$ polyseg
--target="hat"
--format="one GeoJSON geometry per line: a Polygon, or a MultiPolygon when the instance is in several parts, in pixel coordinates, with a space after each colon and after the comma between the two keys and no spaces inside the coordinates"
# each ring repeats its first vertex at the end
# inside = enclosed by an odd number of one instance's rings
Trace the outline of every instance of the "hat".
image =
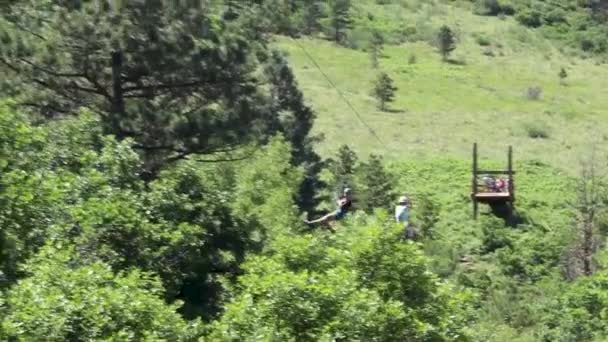
{"type": "Polygon", "coordinates": [[[408,203],[409,201],[408,197],[406,196],[401,196],[398,201],[398,203],[408,203]]]}
{"type": "Polygon", "coordinates": [[[344,194],[351,193],[352,191],[352,189],[350,188],[345,188],[343,191],[344,194]]]}

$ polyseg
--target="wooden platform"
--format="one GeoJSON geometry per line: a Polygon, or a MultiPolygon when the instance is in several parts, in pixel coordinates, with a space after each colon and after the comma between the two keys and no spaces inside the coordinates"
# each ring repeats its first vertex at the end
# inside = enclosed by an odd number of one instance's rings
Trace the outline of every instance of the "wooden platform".
{"type": "Polygon", "coordinates": [[[510,193],[506,192],[483,192],[474,194],[473,195],[477,201],[485,203],[490,202],[495,202],[508,201],[512,198],[511,197],[510,193]]]}

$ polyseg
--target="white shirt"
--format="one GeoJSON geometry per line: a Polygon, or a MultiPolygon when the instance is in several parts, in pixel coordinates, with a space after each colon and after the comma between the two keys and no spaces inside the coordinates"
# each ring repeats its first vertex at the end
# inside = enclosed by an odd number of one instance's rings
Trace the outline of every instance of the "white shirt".
{"type": "Polygon", "coordinates": [[[405,205],[397,205],[395,208],[395,218],[397,222],[408,222],[409,220],[409,208],[405,205]]]}

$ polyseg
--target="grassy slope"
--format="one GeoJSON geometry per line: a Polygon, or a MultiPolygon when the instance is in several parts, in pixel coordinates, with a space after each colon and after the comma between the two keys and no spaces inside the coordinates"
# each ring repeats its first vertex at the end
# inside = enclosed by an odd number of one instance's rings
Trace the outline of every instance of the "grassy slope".
{"type": "Polygon", "coordinates": [[[334,153],[340,144],[347,143],[363,154],[378,153],[388,158],[402,160],[440,154],[469,159],[472,142],[480,142],[482,157],[506,162],[506,145],[513,144],[517,160],[536,159],[563,168],[578,164],[581,153],[588,151],[591,143],[600,143],[608,139],[608,97],[604,93],[608,86],[608,69],[591,61],[567,57],[537,33],[519,26],[512,18],[504,19],[475,16],[469,10],[439,3],[418,6],[396,4],[382,7],[366,0],[358,0],[356,12],[360,18],[373,12],[375,22],[388,27],[398,25],[415,26],[421,36],[432,37],[437,27],[446,23],[457,30],[460,42],[452,57],[465,65],[443,64],[434,48],[422,41],[386,46],[380,69],[389,73],[399,89],[391,112],[379,112],[369,92],[378,70],[373,70],[367,52],[343,48],[327,41],[304,38],[300,42],[380,137],[384,144],[379,143],[342,100],[292,39],[277,37],[276,45],[287,53],[305,96],[318,114],[315,130],[324,134],[326,139],[318,148],[323,155],[334,153]],[[531,139],[526,131],[528,126],[537,126],[549,133],[548,139],[531,139]],[[530,101],[525,95],[527,87],[540,86],[543,92],[540,101],[530,101]],[[480,46],[476,41],[477,34],[489,37],[492,43],[490,47],[480,46]],[[565,67],[569,75],[565,85],[561,85],[557,75],[561,67],[565,67]],[[416,64],[407,64],[411,54],[416,55],[416,64]],[[492,50],[496,57],[484,56],[484,50],[492,50]]]}
{"type": "MultiPolygon", "coordinates": [[[[608,70],[592,61],[568,57],[537,33],[520,26],[512,20],[474,16],[466,9],[436,3],[419,7],[394,5],[385,7],[374,5],[374,1],[358,0],[358,13],[363,17],[368,11],[389,30],[399,22],[416,27],[422,36],[431,37],[443,22],[457,29],[460,41],[453,58],[466,63],[459,65],[442,63],[434,48],[422,41],[387,46],[380,67],[393,77],[399,89],[393,112],[381,113],[369,93],[377,71],[371,68],[369,56],[366,52],[342,48],[328,41],[304,38],[299,41],[380,136],[386,146],[378,143],[292,39],[278,37],[275,44],[287,53],[305,96],[318,114],[315,130],[327,138],[318,148],[323,155],[333,154],[344,142],[363,154],[374,152],[394,161],[390,169],[399,176],[399,188],[417,197],[430,197],[439,205],[438,240],[424,245],[434,271],[458,284],[477,289],[481,302],[475,313],[477,322],[469,328],[476,341],[535,341],[543,306],[558,297],[564,285],[556,265],[568,237],[572,214],[566,202],[573,197],[571,180],[562,172],[525,160],[536,159],[563,170],[575,171],[581,156],[593,142],[602,144],[608,136],[608,97],[602,95],[608,84],[608,70]],[[482,163],[487,167],[496,167],[506,163],[506,146],[512,144],[515,149],[516,185],[518,189],[516,207],[528,220],[528,224],[507,231],[514,243],[513,254],[532,277],[538,273],[545,280],[529,285],[503,272],[505,265],[499,261],[501,252],[487,254],[483,250],[483,227],[494,224],[490,216],[482,214],[478,222],[471,219],[471,206],[468,197],[470,177],[470,150],[473,141],[481,143],[481,156],[493,160],[482,163]],[[535,124],[548,132],[548,139],[531,139],[525,128],[535,124]],[[525,97],[526,88],[539,85],[544,91],[540,101],[530,101],[525,97]],[[475,35],[490,37],[491,47],[478,46],[475,35]],[[558,73],[565,66],[569,75],[565,85],[560,85],[558,73]],[[472,266],[457,261],[464,255],[472,257],[472,266]],[[411,54],[416,55],[416,64],[407,64],[411,54]],[[484,56],[483,51],[491,49],[495,57],[484,56]]],[[[487,213],[487,206],[481,206],[482,213],[487,213]]]]}

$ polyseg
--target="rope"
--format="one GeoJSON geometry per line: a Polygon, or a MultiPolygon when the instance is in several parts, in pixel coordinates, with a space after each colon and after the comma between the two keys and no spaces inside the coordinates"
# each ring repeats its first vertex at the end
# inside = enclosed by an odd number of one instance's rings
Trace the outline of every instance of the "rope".
{"type": "Polygon", "coordinates": [[[356,109],[347,99],[323,70],[315,60],[301,44],[297,39],[293,39],[300,48],[305,54],[308,58],[324,77],[327,81],[337,92],[342,99],[346,103],[361,122],[370,132],[381,145],[386,149],[386,145],[375,132],[372,127],[365,122],[358,111],[356,109]]]}

